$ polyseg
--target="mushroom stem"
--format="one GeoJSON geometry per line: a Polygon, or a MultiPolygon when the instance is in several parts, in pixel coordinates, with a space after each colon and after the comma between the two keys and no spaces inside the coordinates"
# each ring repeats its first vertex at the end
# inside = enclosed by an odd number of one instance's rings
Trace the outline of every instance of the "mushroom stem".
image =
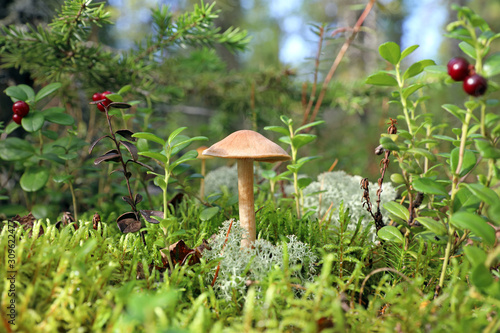
{"type": "Polygon", "coordinates": [[[206,173],[205,161],[206,160],[202,159],[201,164],[201,174],[203,177],[200,182],[200,199],[203,200],[204,198],[205,178],[205,171],[206,173]]]}
{"type": "Polygon", "coordinates": [[[253,159],[238,159],[237,163],[238,169],[238,183],[239,205],[239,215],[241,227],[247,231],[247,235],[242,240],[241,247],[246,248],[251,247],[256,238],[256,230],[255,219],[254,204],[253,181],[253,159]]]}

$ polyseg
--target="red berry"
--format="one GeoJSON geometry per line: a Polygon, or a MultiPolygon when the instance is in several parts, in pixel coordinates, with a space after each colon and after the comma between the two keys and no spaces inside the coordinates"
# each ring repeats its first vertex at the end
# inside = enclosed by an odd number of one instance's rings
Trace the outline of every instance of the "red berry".
{"type": "Polygon", "coordinates": [[[100,93],[94,93],[92,97],[93,102],[94,101],[98,101],[103,99],[102,94],[100,93]]]}
{"type": "Polygon", "coordinates": [[[464,82],[463,83],[463,87],[464,91],[468,94],[476,97],[484,95],[487,89],[488,85],[487,86],[487,81],[485,78],[478,74],[474,74],[465,78],[464,82]]]}
{"type": "Polygon", "coordinates": [[[12,118],[13,121],[20,125],[21,123],[22,118],[23,118],[22,116],[18,114],[14,114],[12,118]]]}
{"type": "Polygon", "coordinates": [[[105,108],[104,104],[103,106],[104,102],[99,103],[97,104],[97,108],[100,110],[98,111],[105,112],[105,108]]]}
{"type": "Polygon", "coordinates": [[[467,60],[461,57],[454,57],[449,61],[447,65],[448,73],[454,81],[463,81],[468,75],[469,77],[470,71],[469,64],[467,60]]]}
{"type": "Polygon", "coordinates": [[[114,94],[110,91],[106,91],[101,94],[101,97],[102,95],[101,99],[105,99],[106,100],[102,103],[104,103],[106,107],[107,106],[111,103],[113,102],[105,96],[112,94],[114,94]]]}
{"type": "Polygon", "coordinates": [[[29,113],[29,106],[26,102],[22,101],[19,101],[15,102],[12,108],[13,112],[18,115],[22,117],[21,118],[25,116],[29,113]]]}

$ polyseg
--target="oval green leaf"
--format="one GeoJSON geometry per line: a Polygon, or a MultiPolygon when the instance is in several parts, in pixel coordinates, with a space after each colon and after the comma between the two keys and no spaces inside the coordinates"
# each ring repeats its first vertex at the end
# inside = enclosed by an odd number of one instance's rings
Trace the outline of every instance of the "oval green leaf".
{"type": "Polygon", "coordinates": [[[383,206],[391,215],[400,219],[406,222],[408,221],[409,217],[409,213],[408,209],[404,206],[394,201],[386,202],[383,206]]]}
{"type": "Polygon", "coordinates": [[[396,227],[392,226],[386,226],[381,229],[377,233],[379,237],[383,240],[400,244],[404,244],[404,239],[402,234],[401,233],[396,227]]]}
{"type": "Polygon", "coordinates": [[[418,217],[415,219],[419,222],[430,231],[436,234],[437,235],[443,236],[447,234],[447,231],[444,225],[438,221],[435,220],[429,217],[418,217]]]}
{"type": "Polygon", "coordinates": [[[443,185],[434,180],[430,178],[421,177],[423,178],[418,178],[413,181],[412,183],[413,187],[416,191],[426,193],[424,194],[444,195],[448,195],[448,193],[443,185]]]}
{"type": "Polygon", "coordinates": [[[216,215],[219,211],[220,210],[219,207],[211,207],[203,210],[200,214],[200,216],[199,216],[201,221],[205,221],[209,220],[216,215]]]}
{"type": "Polygon", "coordinates": [[[27,169],[21,177],[20,184],[23,190],[27,192],[34,192],[39,190],[44,187],[47,182],[49,178],[49,171],[47,168],[39,167],[33,167],[27,169]]]}
{"type": "MultiPolygon", "coordinates": [[[[465,150],[464,153],[462,165],[461,169],[459,172],[459,176],[461,177],[465,175],[475,167],[477,161],[476,156],[473,152],[469,150],[465,150]]],[[[450,155],[450,171],[454,174],[457,170],[460,150],[457,146],[457,148],[453,149],[450,155]]]]}
{"type": "Polygon", "coordinates": [[[392,76],[386,73],[380,72],[369,76],[366,80],[365,82],[368,84],[382,86],[397,86],[398,84],[397,80],[392,76]]]}
{"type": "Polygon", "coordinates": [[[44,123],[45,119],[45,118],[42,113],[38,112],[34,112],[29,114],[25,117],[22,120],[22,125],[24,129],[28,132],[35,132],[41,129],[44,123]]]}
{"type": "Polygon", "coordinates": [[[8,161],[12,161],[23,160],[28,158],[32,156],[35,152],[34,147],[27,141],[19,138],[9,137],[4,140],[0,140],[0,159],[8,161]]]}
{"type": "Polygon", "coordinates": [[[496,239],[495,230],[491,226],[486,223],[484,219],[476,214],[469,212],[461,212],[456,213],[452,215],[450,219],[450,223],[456,227],[463,230],[466,229],[470,230],[477,236],[482,238],[485,243],[489,245],[493,245],[496,239]]]}
{"type": "Polygon", "coordinates": [[[387,42],[379,46],[379,52],[382,57],[390,63],[394,65],[398,64],[401,58],[401,53],[400,46],[397,44],[393,42],[387,42]]]}
{"type": "Polygon", "coordinates": [[[46,97],[54,92],[59,89],[62,85],[62,84],[57,82],[48,85],[44,87],[37,93],[35,97],[35,101],[38,101],[46,97]]]}

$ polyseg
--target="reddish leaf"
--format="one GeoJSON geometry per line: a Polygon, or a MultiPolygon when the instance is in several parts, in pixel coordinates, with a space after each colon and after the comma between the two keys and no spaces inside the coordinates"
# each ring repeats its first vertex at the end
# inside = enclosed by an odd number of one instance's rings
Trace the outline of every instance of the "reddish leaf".
{"type": "Polygon", "coordinates": [[[160,217],[163,218],[164,214],[164,213],[160,211],[150,210],[140,210],[140,212],[144,219],[148,222],[153,224],[157,224],[160,222],[156,219],[152,218],[152,216],[160,217]]]}
{"type": "Polygon", "coordinates": [[[96,212],[94,215],[92,220],[93,224],[93,229],[96,230],[97,230],[100,223],[101,223],[101,219],[100,215],[96,212]]]}
{"type": "MultiPolygon", "coordinates": [[[[172,244],[169,248],[170,255],[172,260],[172,264],[175,266],[176,264],[185,265],[185,264],[192,265],[199,263],[202,256],[202,252],[206,249],[210,249],[208,242],[204,239],[202,244],[194,249],[190,249],[182,239],[176,243],[172,244]]],[[[165,267],[169,266],[168,265],[168,260],[166,255],[163,251],[167,250],[165,249],[160,251],[162,257],[162,261],[165,267]]]]}
{"type": "Polygon", "coordinates": [[[117,218],[117,224],[121,232],[124,233],[136,232],[140,230],[141,228],[141,223],[138,218],[136,214],[132,212],[128,212],[121,215],[117,218]]]}
{"type": "Polygon", "coordinates": [[[136,138],[131,136],[135,133],[127,129],[120,129],[115,132],[115,134],[118,134],[128,140],[135,142],[136,140],[136,138]]]}
{"type": "Polygon", "coordinates": [[[127,141],[120,141],[119,143],[125,147],[128,150],[132,157],[133,161],[137,161],[138,157],[138,151],[135,145],[127,141]]]}
{"type": "Polygon", "coordinates": [[[135,207],[135,206],[134,202],[129,198],[131,197],[126,196],[122,196],[122,200],[123,200],[128,203],[131,207],[135,207]]]}
{"type": "Polygon", "coordinates": [[[94,141],[89,148],[89,154],[91,154],[94,148],[98,142],[107,137],[111,139],[112,138],[108,135],[105,135],[101,137],[94,141]]]}
{"type": "Polygon", "coordinates": [[[126,103],[114,102],[115,103],[110,103],[109,106],[114,108],[125,109],[131,108],[131,105],[126,103]]]}
{"type": "Polygon", "coordinates": [[[139,204],[143,199],[142,195],[138,194],[136,194],[135,199],[135,205],[139,204]]]}
{"type": "Polygon", "coordinates": [[[116,162],[120,161],[120,155],[116,149],[114,149],[107,152],[103,155],[99,157],[94,160],[94,165],[97,165],[104,161],[112,161],[116,162]]]}
{"type": "MultiPolygon", "coordinates": [[[[31,211],[28,215],[22,217],[18,215],[17,215],[10,220],[11,222],[15,221],[19,222],[20,226],[22,226],[24,230],[28,230],[31,229],[28,234],[28,237],[32,237],[32,229],[36,220],[36,218],[32,215],[31,211]]],[[[40,226],[39,231],[39,236],[43,235],[44,233],[42,226],[40,226]]]]}

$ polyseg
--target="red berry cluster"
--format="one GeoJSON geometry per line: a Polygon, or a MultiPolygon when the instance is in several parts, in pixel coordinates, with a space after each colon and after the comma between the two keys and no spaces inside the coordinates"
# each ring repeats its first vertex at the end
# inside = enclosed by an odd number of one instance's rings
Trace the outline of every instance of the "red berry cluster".
{"type": "Polygon", "coordinates": [[[96,101],[100,101],[101,102],[97,104],[98,109],[102,112],[105,112],[105,107],[107,107],[112,101],[105,96],[109,95],[113,93],[110,91],[106,91],[102,93],[95,93],[92,97],[93,101],[98,102],[96,101]]]}
{"type": "Polygon", "coordinates": [[[13,104],[13,105],[12,109],[14,114],[13,115],[12,120],[18,124],[21,124],[22,118],[26,116],[29,112],[30,109],[28,104],[26,102],[22,101],[18,101],[13,104]]]}
{"type": "Polygon", "coordinates": [[[475,72],[474,66],[470,64],[467,60],[461,57],[454,57],[449,61],[447,65],[448,73],[453,80],[458,81],[463,81],[463,87],[464,91],[468,94],[476,97],[484,95],[488,87],[486,79],[480,75],[475,72]]]}

